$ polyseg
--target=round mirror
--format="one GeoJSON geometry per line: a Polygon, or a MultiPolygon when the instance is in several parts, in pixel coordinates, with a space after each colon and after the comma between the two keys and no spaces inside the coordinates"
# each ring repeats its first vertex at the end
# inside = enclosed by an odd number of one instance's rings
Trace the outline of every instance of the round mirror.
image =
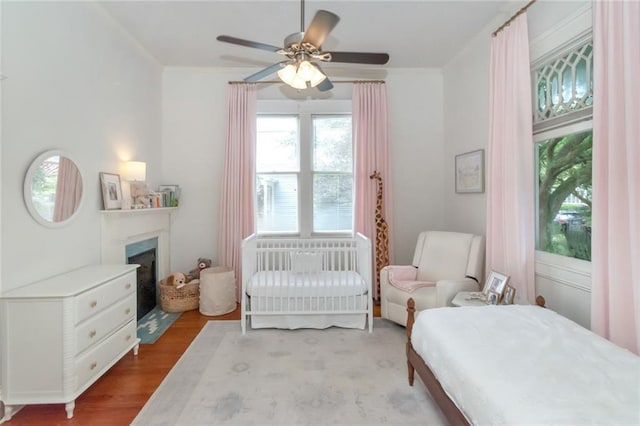
{"type": "Polygon", "coordinates": [[[82,177],[79,169],[72,159],[66,154],[60,151],[47,151],[38,156],[32,163],[26,173],[24,185],[24,197],[27,208],[34,219],[39,223],[48,227],[56,227],[61,226],[69,222],[77,212],[83,199],[83,192],[82,177]]]}

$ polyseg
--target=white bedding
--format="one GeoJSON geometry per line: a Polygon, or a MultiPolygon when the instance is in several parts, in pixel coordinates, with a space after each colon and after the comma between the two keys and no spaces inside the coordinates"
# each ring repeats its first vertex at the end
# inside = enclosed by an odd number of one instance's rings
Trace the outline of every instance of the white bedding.
{"type": "Polygon", "coordinates": [[[615,345],[552,311],[535,306],[512,305],[431,309],[420,312],[416,319],[411,338],[413,346],[437,377],[445,391],[473,425],[512,425],[516,424],[537,425],[583,425],[587,424],[640,425],[640,357],[615,345]]]}
{"type": "Polygon", "coordinates": [[[253,275],[247,286],[247,292],[249,296],[255,296],[282,297],[286,296],[295,297],[322,296],[349,296],[365,294],[367,290],[367,284],[359,273],[352,271],[325,271],[318,273],[297,273],[289,271],[260,271],[253,275]]]}

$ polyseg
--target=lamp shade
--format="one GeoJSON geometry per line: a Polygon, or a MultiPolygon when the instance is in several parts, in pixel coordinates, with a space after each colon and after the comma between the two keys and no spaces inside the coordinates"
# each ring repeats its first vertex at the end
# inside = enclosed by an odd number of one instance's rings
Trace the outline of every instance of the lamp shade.
{"type": "Polygon", "coordinates": [[[124,179],[127,181],[146,181],[146,163],[139,161],[129,161],[124,164],[124,179]]]}

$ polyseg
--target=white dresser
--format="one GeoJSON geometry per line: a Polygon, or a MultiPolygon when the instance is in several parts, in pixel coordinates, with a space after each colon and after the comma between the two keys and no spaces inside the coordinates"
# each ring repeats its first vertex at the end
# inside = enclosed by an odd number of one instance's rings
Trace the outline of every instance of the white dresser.
{"type": "Polygon", "coordinates": [[[9,419],[23,404],[65,403],[68,418],[72,417],[76,398],[131,349],[137,356],[139,341],[136,332],[136,269],[139,265],[95,265],[79,269],[3,293],[0,298],[0,343],[1,383],[0,398],[5,404],[5,421],[9,419]]]}

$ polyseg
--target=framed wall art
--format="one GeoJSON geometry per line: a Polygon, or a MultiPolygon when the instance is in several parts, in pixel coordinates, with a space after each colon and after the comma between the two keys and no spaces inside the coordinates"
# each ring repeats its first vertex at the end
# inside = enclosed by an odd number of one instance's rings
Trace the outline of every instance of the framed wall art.
{"type": "Polygon", "coordinates": [[[122,205],[122,191],[120,177],[118,174],[114,174],[102,172],[100,174],[100,180],[103,199],[103,206],[105,210],[121,209],[122,205]]]}
{"type": "Polygon", "coordinates": [[[455,156],[455,189],[456,193],[484,193],[484,151],[483,149],[460,154],[455,156]]]}

